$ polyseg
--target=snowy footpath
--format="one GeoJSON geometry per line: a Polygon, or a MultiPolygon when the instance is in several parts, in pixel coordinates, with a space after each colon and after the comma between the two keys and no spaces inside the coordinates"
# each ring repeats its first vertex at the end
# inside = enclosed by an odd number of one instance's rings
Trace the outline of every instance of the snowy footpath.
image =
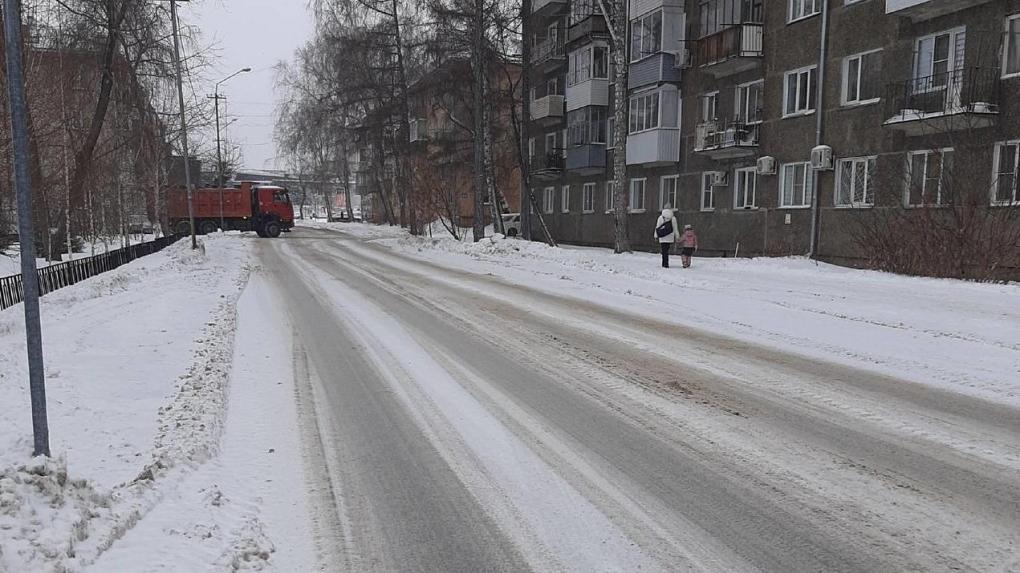
{"type": "MultiPolygon", "coordinates": [[[[485,275],[555,295],[573,297],[630,313],[662,320],[804,356],[845,365],[1014,406],[1020,406],[1020,284],[980,284],[961,281],[912,277],[819,264],[804,258],[720,259],[695,257],[692,269],[672,268],[660,269],[658,254],[638,253],[615,255],[609,249],[570,247],[551,248],[544,244],[511,239],[458,242],[437,231],[432,238],[409,237],[401,228],[363,224],[308,222],[304,226],[343,231],[419,260],[464,273],[485,275]]],[[[465,286],[471,282],[449,275],[449,280],[465,286]]]]}
{"type": "Polygon", "coordinates": [[[297,415],[293,400],[292,363],[270,360],[265,346],[288,342],[274,337],[278,324],[265,324],[257,284],[245,289],[252,266],[252,237],[218,235],[206,237],[200,250],[191,251],[186,240],[111,272],[43,297],[42,311],[52,459],[31,459],[31,425],[21,305],[0,312],[0,572],[53,571],[241,570],[306,570],[311,550],[303,547],[306,508],[301,483],[299,436],[294,432],[277,433],[267,423],[293,424],[297,415]]]}

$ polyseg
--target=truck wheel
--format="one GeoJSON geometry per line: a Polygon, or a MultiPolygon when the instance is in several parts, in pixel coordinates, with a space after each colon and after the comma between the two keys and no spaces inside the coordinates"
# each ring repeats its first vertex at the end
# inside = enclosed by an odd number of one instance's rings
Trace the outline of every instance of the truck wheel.
{"type": "Polygon", "coordinates": [[[254,230],[258,236],[262,238],[266,238],[267,236],[264,231],[262,226],[256,226],[254,230]]]}
{"type": "Polygon", "coordinates": [[[515,228],[511,227],[506,232],[507,236],[512,238],[517,236],[519,231],[515,228]]]}
{"type": "Polygon", "coordinates": [[[181,235],[190,235],[191,231],[191,227],[189,221],[183,220],[185,221],[180,221],[174,226],[174,230],[176,234],[181,235]]]}
{"type": "Polygon", "coordinates": [[[218,228],[217,224],[213,221],[207,220],[200,223],[198,227],[200,234],[206,235],[211,234],[216,232],[218,228]]]}
{"type": "Polygon", "coordinates": [[[263,227],[265,235],[270,238],[276,238],[280,236],[281,232],[281,227],[279,223],[275,221],[269,221],[263,227]]]}

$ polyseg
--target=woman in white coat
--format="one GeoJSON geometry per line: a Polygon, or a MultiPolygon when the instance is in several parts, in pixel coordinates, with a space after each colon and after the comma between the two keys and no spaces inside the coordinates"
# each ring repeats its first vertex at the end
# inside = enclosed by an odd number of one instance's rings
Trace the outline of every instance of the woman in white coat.
{"type": "Polygon", "coordinates": [[[662,258],[662,268],[669,268],[669,254],[672,247],[679,236],[679,231],[677,222],[671,210],[668,205],[662,211],[661,215],[657,219],[654,236],[659,241],[662,258]]]}

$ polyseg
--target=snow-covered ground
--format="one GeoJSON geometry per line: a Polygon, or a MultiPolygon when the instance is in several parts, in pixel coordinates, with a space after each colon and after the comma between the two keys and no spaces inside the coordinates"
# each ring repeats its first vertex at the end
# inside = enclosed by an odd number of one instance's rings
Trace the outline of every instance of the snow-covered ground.
{"type": "MultiPolygon", "coordinates": [[[[235,357],[236,303],[249,274],[252,238],[219,234],[205,237],[202,250],[191,251],[185,241],[108,273],[43,297],[42,310],[52,460],[31,459],[31,426],[21,305],[0,313],[0,571],[78,571],[102,558],[117,564],[95,570],[179,569],[180,544],[161,543],[178,554],[161,563],[150,547],[139,554],[126,534],[140,523],[154,524],[159,535],[186,540],[188,555],[205,568],[215,562],[230,568],[262,563],[274,552],[259,516],[258,487],[231,488],[234,463],[263,463],[244,448],[262,448],[245,436],[265,437],[227,414],[227,399],[233,376],[240,395],[232,399],[251,406],[255,419],[264,419],[257,407],[272,408],[272,389],[287,380],[264,379],[253,385],[244,373],[230,371],[235,357]],[[241,424],[232,438],[225,427],[241,424]]],[[[280,439],[281,464],[301,460],[290,438],[280,439]]],[[[246,350],[236,349],[245,364],[252,340],[246,350]]],[[[304,509],[284,497],[298,516],[304,509]]]]}
{"type": "Polygon", "coordinates": [[[466,243],[444,238],[414,238],[398,227],[319,222],[309,226],[342,230],[411,256],[460,271],[497,276],[508,282],[555,294],[572,297],[815,358],[827,360],[1013,405],[1020,403],[1020,285],[977,284],[964,281],[910,277],[816,263],[804,258],[720,259],[696,258],[691,269],[659,267],[659,254],[639,253],[615,255],[607,249],[569,247],[551,248],[544,244],[508,239],[466,243]]]}

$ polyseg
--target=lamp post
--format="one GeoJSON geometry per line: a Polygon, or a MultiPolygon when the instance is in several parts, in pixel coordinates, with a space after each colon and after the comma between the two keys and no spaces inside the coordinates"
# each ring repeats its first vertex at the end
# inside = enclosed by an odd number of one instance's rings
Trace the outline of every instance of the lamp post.
{"type": "Polygon", "coordinates": [[[192,249],[197,249],[197,240],[194,220],[193,193],[191,180],[186,118],[181,67],[179,31],[176,2],[185,0],[170,0],[176,74],[176,79],[180,112],[181,134],[181,140],[188,205],[191,240],[192,249]]]}
{"type": "Polygon", "coordinates": [[[220,125],[219,100],[224,97],[218,93],[219,86],[234,77],[242,73],[252,72],[250,67],[245,67],[221,80],[214,85],[214,95],[209,97],[214,100],[217,150],[217,169],[216,184],[219,191],[220,206],[221,230],[225,230],[224,208],[223,193],[224,178],[221,144],[220,125]]]}

